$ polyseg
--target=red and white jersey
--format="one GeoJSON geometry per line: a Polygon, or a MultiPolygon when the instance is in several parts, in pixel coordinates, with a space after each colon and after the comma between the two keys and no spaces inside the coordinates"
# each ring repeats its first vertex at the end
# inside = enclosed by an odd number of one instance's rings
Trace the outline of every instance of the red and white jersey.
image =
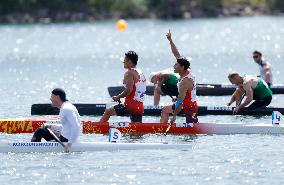
{"type": "Polygon", "coordinates": [[[141,70],[140,70],[136,68],[132,68],[131,70],[136,70],[139,75],[139,80],[137,80],[133,86],[132,92],[125,98],[128,99],[132,99],[139,102],[143,102],[144,100],[146,88],[146,79],[144,75],[141,70]]]}
{"type": "Polygon", "coordinates": [[[128,110],[130,114],[134,114],[139,115],[144,113],[144,107],[143,103],[146,89],[146,79],[142,71],[136,68],[131,68],[139,73],[139,80],[136,81],[131,92],[125,99],[125,105],[128,110]]]}
{"type": "Polygon", "coordinates": [[[196,83],[195,78],[192,74],[191,71],[188,71],[188,74],[179,80],[178,85],[177,83],[179,93],[180,91],[180,83],[183,79],[187,78],[192,79],[193,83],[193,87],[191,91],[189,89],[186,93],[186,95],[183,102],[183,107],[186,108],[192,108],[193,106],[197,106],[197,102],[196,87],[196,83]]]}

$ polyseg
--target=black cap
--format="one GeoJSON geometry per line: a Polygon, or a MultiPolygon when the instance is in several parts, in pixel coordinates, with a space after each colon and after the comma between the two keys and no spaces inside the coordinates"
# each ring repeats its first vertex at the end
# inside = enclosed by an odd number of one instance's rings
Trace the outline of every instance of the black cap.
{"type": "Polygon", "coordinates": [[[190,62],[188,58],[184,57],[181,57],[177,59],[177,63],[178,63],[185,68],[183,69],[186,70],[190,67],[190,62]]]}
{"type": "Polygon", "coordinates": [[[66,94],[64,90],[60,88],[55,88],[52,92],[52,94],[57,95],[58,95],[63,102],[69,101],[66,99],[66,94]]]}

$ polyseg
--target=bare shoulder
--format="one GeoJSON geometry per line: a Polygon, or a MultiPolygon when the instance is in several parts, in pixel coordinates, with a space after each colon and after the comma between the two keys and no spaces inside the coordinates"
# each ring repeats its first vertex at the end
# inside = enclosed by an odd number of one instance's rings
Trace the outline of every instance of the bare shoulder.
{"type": "Polygon", "coordinates": [[[160,72],[159,74],[161,78],[168,78],[170,74],[166,72],[160,72]]]}
{"type": "Polygon", "coordinates": [[[249,85],[251,83],[252,79],[253,78],[247,77],[245,79],[244,77],[243,86],[249,85]]]}
{"type": "Polygon", "coordinates": [[[244,76],[243,79],[243,84],[249,83],[250,82],[254,80],[255,79],[257,79],[253,76],[249,75],[248,76],[244,76]]]}
{"type": "Polygon", "coordinates": [[[266,64],[268,65],[265,65],[265,70],[269,70],[271,68],[270,64],[266,64]]]}
{"type": "Polygon", "coordinates": [[[133,76],[134,75],[136,71],[132,69],[128,70],[127,70],[124,75],[127,76],[133,76]]]}
{"type": "Polygon", "coordinates": [[[243,87],[244,89],[251,88],[253,85],[255,81],[257,84],[257,78],[253,77],[246,77],[245,79],[244,77],[243,87]]]}
{"type": "Polygon", "coordinates": [[[188,83],[193,82],[193,79],[191,78],[185,77],[187,78],[183,78],[182,82],[188,83]]]}
{"type": "Polygon", "coordinates": [[[193,83],[193,80],[190,78],[183,78],[180,83],[181,86],[188,86],[193,83]]]}

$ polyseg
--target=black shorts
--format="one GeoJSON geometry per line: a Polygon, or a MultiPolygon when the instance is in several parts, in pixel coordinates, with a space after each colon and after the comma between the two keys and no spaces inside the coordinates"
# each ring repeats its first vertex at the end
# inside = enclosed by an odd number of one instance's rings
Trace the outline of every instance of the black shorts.
{"type": "Polygon", "coordinates": [[[161,86],[161,90],[163,94],[173,96],[178,96],[179,92],[178,94],[178,89],[177,85],[164,84],[161,86]]]}
{"type": "Polygon", "coordinates": [[[129,114],[129,112],[126,107],[122,104],[118,104],[114,106],[114,108],[116,112],[117,115],[120,116],[130,116],[131,123],[132,122],[138,122],[142,123],[142,115],[129,114]]]}
{"type": "MultiPolygon", "coordinates": [[[[33,137],[31,141],[34,142],[41,142],[42,137],[43,138],[47,141],[50,141],[55,140],[54,136],[50,134],[50,132],[45,128],[38,128],[34,133],[33,137]]],[[[62,142],[68,142],[68,139],[64,137],[61,135],[60,134],[59,140],[62,142]]]]}
{"type": "Polygon", "coordinates": [[[272,100],[272,96],[271,95],[264,98],[259,100],[256,100],[247,108],[251,109],[255,109],[260,107],[264,107],[268,106],[271,102],[272,100]]]}
{"type": "MultiPolygon", "coordinates": [[[[197,118],[198,112],[198,110],[193,110],[183,109],[182,108],[181,113],[185,114],[186,118],[186,123],[197,123],[198,121],[198,116],[197,118]]],[[[175,104],[172,105],[172,109],[174,112],[175,108],[175,104]]]]}

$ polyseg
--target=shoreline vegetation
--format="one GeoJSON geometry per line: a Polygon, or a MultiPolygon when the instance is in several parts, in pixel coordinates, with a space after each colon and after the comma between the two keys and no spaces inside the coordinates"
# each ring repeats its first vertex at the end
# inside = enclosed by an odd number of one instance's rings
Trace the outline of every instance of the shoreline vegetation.
{"type": "Polygon", "coordinates": [[[284,15],[284,0],[0,0],[0,24],[10,24],[43,23],[70,22],[76,22],[80,21],[87,22],[92,22],[98,20],[129,18],[135,19],[140,18],[176,19],[184,19],[208,17],[252,16],[261,15],[284,15]]]}

